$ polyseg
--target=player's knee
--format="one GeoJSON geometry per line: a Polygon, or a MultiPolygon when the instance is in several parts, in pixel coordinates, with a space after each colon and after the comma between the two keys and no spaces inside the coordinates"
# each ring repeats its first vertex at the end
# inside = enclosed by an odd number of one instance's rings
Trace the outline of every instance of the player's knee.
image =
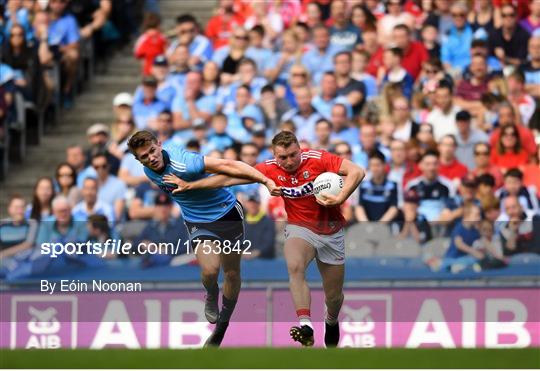
{"type": "Polygon", "coordinates": [[[289,275],[292,277],[293,276],[303,276],[305,272],[305,268],[303,264],[295,262],[289,262],[287,266],[289,275]]]}
{"type": "Polygon", "coordinates": [[[343,302],[344,298],[343,292],[341,290],[339,291],[331,292],[327,295],[325,300],[326,302],[327,307],[336,307],[341,306],[342,302],[343,302]]]}
{"type": "Polygon", "coordinates": [[[207,267],[201,267],[201,274],[203,279],[206,280],[217,280],[219,273],[219,267],[205,266],[207,267]]]}

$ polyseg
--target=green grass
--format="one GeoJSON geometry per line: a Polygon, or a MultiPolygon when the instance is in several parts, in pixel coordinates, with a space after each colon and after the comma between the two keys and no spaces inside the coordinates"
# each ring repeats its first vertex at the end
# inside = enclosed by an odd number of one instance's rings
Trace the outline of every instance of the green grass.
{"type": "Polygon", "coordinates": [[[340,349],[256,348],[225,348],[227,349],[151,350],[133,350],[117,349],[95,350],[0,350],[0,368],[6,368],[491,368],[540,368],[540,348],[520,349],[340,349]]]}

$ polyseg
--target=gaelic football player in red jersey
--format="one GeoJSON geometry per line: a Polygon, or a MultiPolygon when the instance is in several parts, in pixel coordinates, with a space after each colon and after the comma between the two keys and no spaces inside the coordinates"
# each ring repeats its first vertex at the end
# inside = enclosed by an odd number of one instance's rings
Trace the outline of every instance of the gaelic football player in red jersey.
{"type": "MultiPolygon", "coordinates": [[[[339,206],[346,201],[365,176],[365,171],[350,161],[324,151],[301,150],[297,139],[291,132],[282,131],[274,137],[272,143],[275,158],[257,165],[256,169],[275,182],[277,186],[273,193],[283,197],[288,218],[285,234],[284,253],[288,269],[291,294],[299,321],[299,326],[292,327],[290,331],[291,337],[305,346],[312,346],[314,342],[313,330],[310,313],[310,291],[305,278],[305,270],[315,257],[322,279],[327,311],[325,321],[325,343],[327,347],[337,346],[339,341],[339,329],[338,316],[343,300],[344,262],[345,253],[344,232],[344,219],[339,206]],[[334,172],[346,177],[342,191],[336,196],[326,194],[323,200],[317,200],[313,194],[313,182],[317,176],[325,172],[334,172]]],[[[179,179],[173,179],[178,188],[174,192],[182,192],[189,189],[222,187],[251,182],[245,179],[232,178],[224,175],[214,175],[189,184],[179,179]]]]}

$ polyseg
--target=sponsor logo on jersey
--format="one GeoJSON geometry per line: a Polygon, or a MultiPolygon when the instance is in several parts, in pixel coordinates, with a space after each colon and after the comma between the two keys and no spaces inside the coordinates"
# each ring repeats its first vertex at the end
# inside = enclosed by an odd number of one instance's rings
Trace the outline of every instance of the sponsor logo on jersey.
{"type": "Polygon", "coordinates": [[[293,198],[299,198],[311,195],[313,194],[313,184],[314,183],[310,182],[298,187],[283,187],[282,189],[282,193],[284,197],[293,198]]]}
{"type": "Polygon", "coordinates": [[[291,183],[293,184],[297,184],[299,183],[297,178],[295,177],[291,177],[291,183]]]}
{"type": "Polygon", "coordinates": [[[309,178],[309,174],[310,175],[308,171],[304,171],[303,174],[304,179],[305,179],[309,178]]]}
{"type": "Polygon", "coordinates": [[[280,181],[285,182],[286,180],[286,178],[284,176],[280,175],[278,177],[279,182],[280,181]]]}

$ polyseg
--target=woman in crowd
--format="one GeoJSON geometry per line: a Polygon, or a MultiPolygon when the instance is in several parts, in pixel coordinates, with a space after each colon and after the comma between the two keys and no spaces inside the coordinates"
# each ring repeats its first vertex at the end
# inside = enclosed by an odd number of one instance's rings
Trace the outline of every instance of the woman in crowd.
{"type": "Polygon", "coordinates": [[[55,196],[54,183],[50,177],[40,177],[35,184],[32,199],[32,203],[27,207],[25,215],[26,219],[33,219],[39,222],[44,219],[52,215],[52,201],[55,196]]]}
{"type": "Polygon", "coordinates": [[[76,179],[77,175],[75,170],[69,163],[63,162],[57,166],[55,174],[56,186],[56,193],[61,194],[67,197],[72,207],[76,205],[82,199],[80,191],[77,187],[76,179]]]}
{"type": "Polygon", "coordinates": [[[496,145],[491,151],[490,163],[495,166],[500,168],[504,174],[509,168],[520,168],[526,165],[529,159],[529,155],[522,145],[518,130],[515,125],[509,125],[503,127],[496,145]]]}

